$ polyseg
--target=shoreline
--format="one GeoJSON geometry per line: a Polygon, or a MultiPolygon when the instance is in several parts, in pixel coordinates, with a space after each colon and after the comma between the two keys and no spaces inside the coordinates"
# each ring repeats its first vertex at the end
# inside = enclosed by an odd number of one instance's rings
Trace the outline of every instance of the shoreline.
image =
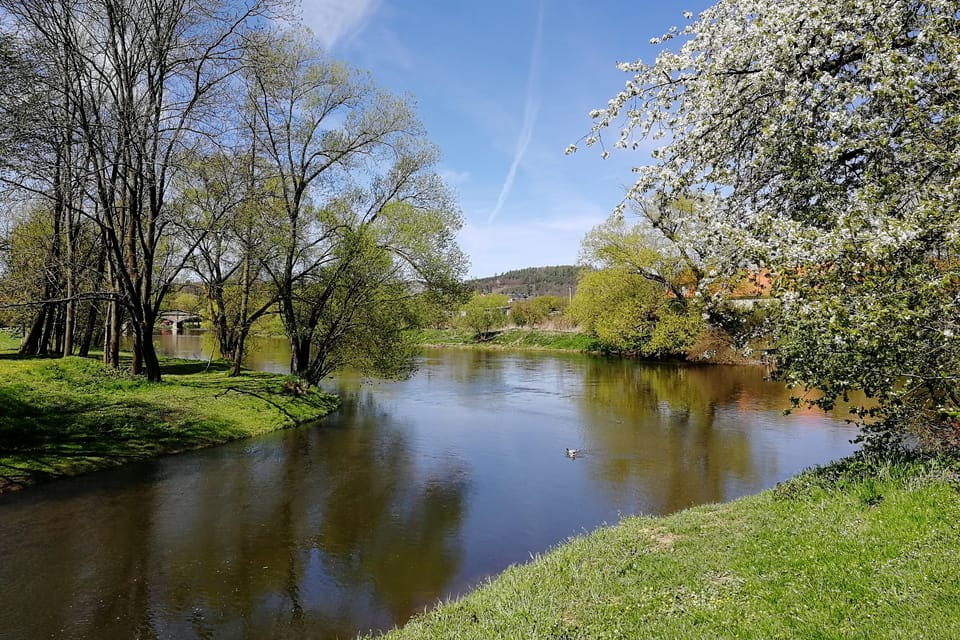
{"type": "Polygon", "coordinates": [[[754,366],[770,367],[772,363],[762,358],[750,358],[740,355],[726,354],[724,358],[714,360],[706,358],[693,359],[687,358],[668,358],[662,359],[642,357],[629,354],[604,351],[591,336],[580,332],[521,328],[511,328],[498,331],[489,339],[478,341],[472,332],[456,329],[436,329],[422,330],[415,334],[415,343],[419,346],[429,348],[443,348],[503,351],[557,352],[576,353],[643,362],[668,363],[691,365],[754,366]]]}
{"type": "Polygon", "coordinates": [[[0,496],[66,477],[71,477],[142,460],[186,452],[295,427],[319,420],[339,407],[339,398],[314,389],[302,394],[284,393],[284,375],[245,371],[240,377],[227,377],[228,364],[162,358],[163,383],[150,383],[104,367],[96,360],[76,357],[58,358],[22,358],[8,351],[0,353],[0,452],[0,496]]]}
{"type": "Polygon", "coordinates": [[[460,598],[443,602],[383,635],[365,635],[366,639],[398,640],[516,638],[674,638],[921,637],[960,637],[960,587],[952,570],[960,559],[960,534],[954,518],[960,507],[960,462],[935,460],[889,463],[854,456],[818,469],[809,470],[766,491],[725,503],[698,506],[660,517],[628,517],[616,524],[570,539],[520,565],[512,565],[460,598]]]}

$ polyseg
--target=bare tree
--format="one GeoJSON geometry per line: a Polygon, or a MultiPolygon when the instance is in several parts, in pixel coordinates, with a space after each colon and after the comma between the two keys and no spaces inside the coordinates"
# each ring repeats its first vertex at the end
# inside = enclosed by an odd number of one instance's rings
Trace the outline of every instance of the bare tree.
{"type": "Polygon", "coordinates": [[[83,210],[101,228],[116,296],[128,315],[134,339],[133,371],[160,380],[159,362],[151,339],[162,301],[176,276],[193,252],[199,239],[183,245],[172,234],[175,210],[170,205],[172,183],[185,152],[217,132],[220,92],[242,65],[243,40],[270,8],[265,0],[228,1],[224,0],[0,0],[0,4],[22,29],[30,31],[51,52],[58,52],[55,62],[64,81],[60,96],[88,163],[87,185],[95,207],[83,210]]]}

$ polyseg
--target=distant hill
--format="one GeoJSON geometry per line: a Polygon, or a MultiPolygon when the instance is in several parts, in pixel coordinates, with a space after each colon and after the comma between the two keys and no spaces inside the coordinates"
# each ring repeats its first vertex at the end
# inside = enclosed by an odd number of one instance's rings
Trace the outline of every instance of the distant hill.
{"type": "Polygon", "coordinates": [[[476,292],[483,294],[493,293],[533,297],[545,295],[568,297],[577,288],[577,276],[581,267],[570,265],[531,267],[506,272],[502,274],[467,281],[467,285],[476,292]]]}

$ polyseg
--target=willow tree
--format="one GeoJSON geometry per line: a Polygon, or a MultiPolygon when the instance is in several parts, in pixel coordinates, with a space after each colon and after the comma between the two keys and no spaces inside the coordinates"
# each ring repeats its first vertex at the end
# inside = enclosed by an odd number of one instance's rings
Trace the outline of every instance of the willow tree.
{"type": "Polygon", "coordinates": [[[451,193],[433,170],[438,155],[407,102],[376,87],[359,72],[323,56],[303,33],[288,33],[277,38],[265,39],[254,49],[249,75],[253,135],[281,215],[279,221],[264,237],[263,268],[276,289],[277,308],[291,346],[291,372],[315,380],[329,372],[333,363],[349,363],[385,373],[398,372],[395,359],[371,357],[375,352],[388,353],[388,344],[376,336],[401,337],[389,327],[408,326],[411,320],[392,313],[424,291],[455,292],[466,262],[453,237],[462,222],[451,193]],[[341,347],[352,345],[351,358],[341,347]]]}
{"type": "Polygon", "coordinates": [[[909,433],[932,445],[956,445],[960,439],[960,266],[960,17],[955,0],[857,0],[842,3],[826,1],[722,0],[696,17],[686,13],[687,25],[652,40],[666,45],[653,63],[638,61],[619,65],[631,78],[605,108],[592,112],[595,124],[587,145],[610,145],[603,135],[612,128],[614,148],[636,149],[644,139],[663,140],[649,163],[636,168],[637,178],[623,203],[698,195],[703,206],[674,214],[688,232],[680,241],[692,247],[721,244],[732,248],[729,270],[767,264],[778,277],[784,309],[780,371],[790,383],[821,388],[825,394],[818,404],[828,406],[858,389],[877,399],[878,406],[860,411],[876,418],[864,432],[871,444],[901,443],[909,433]]]}

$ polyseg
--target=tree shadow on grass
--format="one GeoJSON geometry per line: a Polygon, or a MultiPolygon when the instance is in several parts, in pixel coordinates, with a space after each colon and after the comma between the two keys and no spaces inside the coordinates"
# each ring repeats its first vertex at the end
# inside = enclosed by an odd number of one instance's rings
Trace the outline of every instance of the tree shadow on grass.
{"type": "Polygon", "coordinates": [[[46,355],[29,355],[21,354],[15,351],[9,351],[7,352],[0,352],[0,360],[39,360],[56,359],[60,357],[59,355],[54,355],[50,354],[46,355]]]}
{"type": "Polygon", "coordinates": [[[186,375],[206,373],[222,373],[230,370],[230,363],[224,360],[203,361],[187,360],[165,360],[161,365],[161,373],[171,375],[186,375]]]}
{"type": "Polygon", "coordinates": [[[181,409],[141,400],[126,399],[116,403],[71,399],[62,401],[39,397],[18,386],[0,386],[0,492],[52,479],[169,453],[192,449],[229,440],[244,434],[229,422],[213,420],[183,420],[181,409]]]}

